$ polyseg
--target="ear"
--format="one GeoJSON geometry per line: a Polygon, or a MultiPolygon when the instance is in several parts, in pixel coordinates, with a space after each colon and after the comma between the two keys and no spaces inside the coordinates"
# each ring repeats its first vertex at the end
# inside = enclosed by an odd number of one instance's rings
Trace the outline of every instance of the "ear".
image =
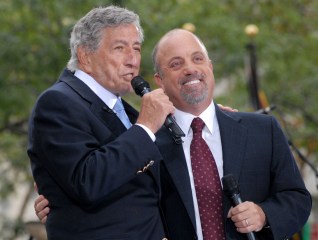
{"type": "Polygon", "coordinates": [[[91,62],[90,55],[84,47],[81,46],[77,48],[78,65],[80,69],[89,74],[91,71],[91,62]]]}
{"type": "Polygon", "coordinates": [[[161,88],[163,88],[162,79],[159,73],[155,73],[154,75],[154,79],[157,86],[161,88]]]}
{"type": "Polygon", "coordinates": [[[213,65],[211,60],[209,60],[209,65],[212,71],[213,71],[213,65]]]}

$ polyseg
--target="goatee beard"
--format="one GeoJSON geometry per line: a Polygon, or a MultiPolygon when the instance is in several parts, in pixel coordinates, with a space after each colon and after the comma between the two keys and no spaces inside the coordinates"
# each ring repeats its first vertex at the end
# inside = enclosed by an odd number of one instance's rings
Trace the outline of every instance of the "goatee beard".
{"type": "MultiPolygon", "coordinates": [[[[206,99],[206,98],[208,95],[208,87],[205,81],[200,82],[204,84],[203,89],[202,87],[198,88],[195,88],[193,91],[189,92],[189,89],[181,89],[181,95],[184,101],[188,103],[189,104],[194,105],[199,103],[206,99]]],[[[204,74],[200,74],[196,73],[191,75],[186,76],[180,80],[181,83],[188,82],[195,79],[199,79],[201,80],[205,78],[205,76],[204,74]]]]}

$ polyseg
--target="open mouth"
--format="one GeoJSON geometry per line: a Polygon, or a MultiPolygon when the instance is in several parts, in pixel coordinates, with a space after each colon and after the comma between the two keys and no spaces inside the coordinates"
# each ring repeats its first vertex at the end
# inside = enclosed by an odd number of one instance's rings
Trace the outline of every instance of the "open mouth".
{"type": "Polygon", "coordinates": [[[135,75],[132,73],[126,73],[128,74],[124,74],[123,77],[128,80],[132,80],[132,79],[135,75]]]}

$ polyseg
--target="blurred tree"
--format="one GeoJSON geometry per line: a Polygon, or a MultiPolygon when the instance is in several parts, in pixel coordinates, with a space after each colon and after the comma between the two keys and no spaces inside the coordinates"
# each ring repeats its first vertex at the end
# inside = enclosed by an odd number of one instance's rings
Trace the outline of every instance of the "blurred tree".
{"type": "MultiPolygon", "coordinates": [[[[69,58],[68,39],[73,23],[95,6],[113,4],[124,6],[136,12],[140,15],[146,38],[142,51],[142,63],[141,74],[151,82],[153,72],[151,60],[152,48],[161,35],[170,29],[182,27],[186,23],[191,23],[195,28],[195,33],[203,40],[207,47],[214,65],[214,70],[217,86],[216,101],[223,104],[232,106],[244,111],[252,111],[252,106],[249,100],[245,61],[248,56],[245,46],[250,40],[244,33],[245,26],[251,23],[256,24],[261,32],[253,39],[257,49],[259,86],[265,93],[269,103],[277,105],[277,111],[273,112],[285,125],[296,146],[301,147],[307,157],[317,164],[318,160],[318,96],[317,92],[318,86],[318,54],[318,1],[312,0],[221,0],[172,0],[168,1],[140,0],[103,1],[95,0],[68,0],[62,1],[40,0],[8,0],[0,2],[0,114],[0,197],[3,201],[15,191],[18,184],[26,182],[31,186],[32,182],[28,158],[26,154],[27,142],[27,123],[29,114],[38,95],[56,80],[69,58]]],[[[138,107],[139,98],[131,95],[126,97],[138,107]]],[[[13,233],[7,234],[8,238],[19,233],[18,224],[13,233]]],[[[23,218],[23,208],[22,213],[17,218],[23,218]]],[[[0,222],[0,228],[6,226],[0,222]]]]}

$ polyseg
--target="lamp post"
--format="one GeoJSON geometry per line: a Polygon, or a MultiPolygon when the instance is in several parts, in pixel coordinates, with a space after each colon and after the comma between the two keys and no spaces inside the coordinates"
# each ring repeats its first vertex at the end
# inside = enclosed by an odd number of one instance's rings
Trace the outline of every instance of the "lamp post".
{"type": "Polygon", "coordinates": [[[257,110],[263,107],[261,104],[259,97],[258,77],[257,72],[257,63],[256,50],[256,46],[253,41],[253,38],[257,35],[259,31],[257,26],[252,24],[245,26],[245,32],[248,37],[250,37],[250,41],[246,46],[247,49],[249,53],[248,77],[248,84],[251,102],[254,109],[255,110],[257,110]]]}
{"type": "Polygon", "coordinates": [[[196,27],[195,26],[193,23],[187,22],[188,23],[184,23],[182,26],[182,29],[187,30],[193,33],[196,31],[196,27]]]}

